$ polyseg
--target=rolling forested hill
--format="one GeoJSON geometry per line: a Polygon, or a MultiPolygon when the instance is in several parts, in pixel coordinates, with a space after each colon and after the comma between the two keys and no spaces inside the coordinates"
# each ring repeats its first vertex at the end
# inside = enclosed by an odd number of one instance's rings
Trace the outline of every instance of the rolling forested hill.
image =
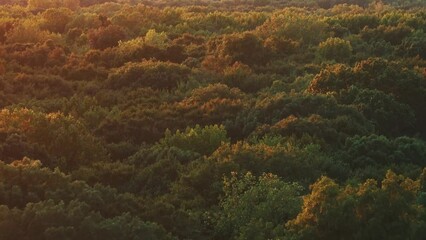
{"type": "Polygon", "coordinates": [[[317,240],[423,240],[426,234],[426,2],[422,0],[182,0],[0,0],[0,240],[137,240],[172,239],[215,240],[317,240]]]}

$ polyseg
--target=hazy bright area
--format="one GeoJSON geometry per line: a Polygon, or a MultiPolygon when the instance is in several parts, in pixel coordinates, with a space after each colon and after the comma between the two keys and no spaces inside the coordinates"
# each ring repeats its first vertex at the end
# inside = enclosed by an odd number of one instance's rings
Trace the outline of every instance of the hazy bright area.
{"type": "Polygon", "coordinates": [[[426,232],[426,0],[115,0],[0,0],[0,240],[268,240],[425,240],[426,232]]]}

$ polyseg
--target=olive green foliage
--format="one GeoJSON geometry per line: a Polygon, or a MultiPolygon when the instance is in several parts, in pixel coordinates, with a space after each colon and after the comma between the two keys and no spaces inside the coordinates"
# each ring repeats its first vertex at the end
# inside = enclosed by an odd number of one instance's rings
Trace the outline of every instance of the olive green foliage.
{"type": "Polygon", "coordinates": [[[1,176],[0,181],[0,198],[2,202],[0,219],[3,239],[53,239],[64,236],[69,239],[172,239],[161,227],[154,223],[142,221],[139,217],[131,214],[126,206],[137,205],[138,200],[135,196],[119,194],[116,190],[100,185],[92,187],[80,181],[73,181],[70,176],[63,173],[58,170],[53,171],[41,166],[41,162],[25,158],[9,164],[0,163],[1,176]],[[108,196],[113,196],[109,203],[102,200],[108,196]]]}
{"type": "Polygon", "coordinates": [[[426,235],[426,48],[426,2],[419,0],[220,0],[0,0],[0,240],[101,239],[191,239],[196,240],[341,239],[424,239],[426,235]]]}
{"type": "Polygon", "coordinates": [[[229,142],[225,128],[222,126],[215,125],[213,126],[207,126],[204,128],[202,128],[198,125],[194,128],[188,128],[183,132],[178,131],[172,135],[170,131],[165,131],[165,136],[160,142],[161,145],[177,147],[184,150],[190,150],[202,154],[209,155],[214,151],[223,143],[229,142]]]}
{"type": "Polygon", "coordinates": [[[130,63],[116,70],[110,74],[107,80],[107,86],[111,88],[116,88],[129,87],[133,88],[138,87],[149,87],[163,89],[170,89],[178,86],[178,84],[187,81],[188,74],[190,73],[190,68],[176,64],[160,62],[147,61],[140,63],[130,63]]]}
{"type": "Polygon", "coordinates": [[[283,233],[282,223],[295,217],[295,215],[300,209],[300,194],[302,187],[295,183],[292,184],[281,181],[277,176],[270,174],[261,176],[257,179],[250,172],[239,178],[235,172],[232,177],[224,179],[224,198],[220,204],[221,208],[216,224],[217,238],[228,239],[270,239],[282,237],[283,233]]]}
{"type": "Polygon", "coordinates": [[[60,33],[64,33],[66,26],[72,19],[72,15],[73,15],[72,11],[66,8],[50,8],[43,12],[43,20],[46,22],[41,26],[44,28],[50,31],[51,32],[60,33]]]}
{"type": "Polygon", "coordinates": [[[345,62],[349,60],[351,56],[352,50],[353,50],[351,45],[350,42],[339,38],[329,38],[325,41],[319,44],[318,53],[320,57],[326,60],[334,60],[340,62],[345,62]]]}
{"type": "Polygon", "coordinates": [[[58,113],[45,114],[26,109],[17,109],[11,110],[5,109],[0,112],[0,131],[4,137],[4,142],[2,148],[2,159],[9,162],[26,156],[34,158],[43,158],[43,163],[48,166],[71,170],[85,164],[107,158],[105,150],[96,138],[91,135],[84,125],[71,117],[58,113]]]}

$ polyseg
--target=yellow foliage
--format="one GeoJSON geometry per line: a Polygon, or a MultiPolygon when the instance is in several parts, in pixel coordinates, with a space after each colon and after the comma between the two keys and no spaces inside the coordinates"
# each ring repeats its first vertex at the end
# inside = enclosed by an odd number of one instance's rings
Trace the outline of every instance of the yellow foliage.
{"type": "Polygon", "coordinates": [[[7,42],[10,43],[39,43],[44,42],[49,39],[57,40],[61,37],[57,34],[49,33],[48,31],[44,31],[40,29],[40,23],[34,19],[26,19],[6,34],[7,42]]]}
{"type": "Polygon", "coordinates": [[[153,29],[151,29],[146,33],[145,38],[145,43],[149,45],[157,47],[161,49],[162,49],[166,48],[168,39],[167,34],[164,32],[158,33],[153,29]]]}
{"type": "Polygon", "coordinates": [[[28,8],[31,10],[43,10],[51,8],[57,8],[61,7],[68,8],[72,10],[75,10],[79,8],[80,4],[80,0],[28,0],[28,8]]]}

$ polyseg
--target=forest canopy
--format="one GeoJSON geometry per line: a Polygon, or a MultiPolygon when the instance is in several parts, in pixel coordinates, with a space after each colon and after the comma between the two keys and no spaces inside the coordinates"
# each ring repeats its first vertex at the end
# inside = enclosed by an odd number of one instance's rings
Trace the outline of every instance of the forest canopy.
{"type": "Polygon", "coordinates": [[[153,239],[234,240],[383,239],[424,239],[426,232],[426,33],[426,2],[421,0],[58,0],[2,0],[0,4],[0,240],[101,239],[153,239]]]}

